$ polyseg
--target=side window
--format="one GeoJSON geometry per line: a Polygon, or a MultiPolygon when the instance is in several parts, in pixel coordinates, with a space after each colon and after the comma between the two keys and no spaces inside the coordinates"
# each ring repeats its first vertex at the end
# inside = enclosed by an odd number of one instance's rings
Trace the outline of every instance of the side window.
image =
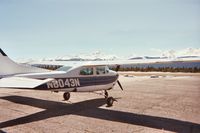
{"type": "Polygon", "coordinates": [[[91,67],[85,67],[80,70],[80,75],[93,75],[93,68],[91,67]]]}
{"type": "Polygon", "coordinates": [[[96,67],[96,71],[97,75],[100,75],[108,73],[106,70],[106,67],[104,66],[98,66],[100,67],[96,67]]]}
{"type": "Polygon", "coordinates": [[[106,73],[109,73],[109,67],[107,66],[105,66],[106,73]]]}

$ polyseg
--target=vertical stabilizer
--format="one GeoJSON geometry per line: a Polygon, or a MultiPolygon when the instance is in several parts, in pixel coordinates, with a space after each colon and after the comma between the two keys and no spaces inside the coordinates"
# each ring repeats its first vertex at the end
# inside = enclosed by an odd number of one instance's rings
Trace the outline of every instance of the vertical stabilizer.
{"type": "Polygon", "coordinates": [[[0,47],[0,52],[2,56],[7,56],[3,51],[0,47]]]}
{"type": "Polygon", "coordinates": [[[6,55],[4,51],[0,48],[0,76],[3,77],[1,76],[12,75],[18,74],[31,73],[42,72],[46,72],[50,70],[48,70],[39,68],[30,66],[29,65],[25,65],[19,64],[13,61],[6,55]]]}

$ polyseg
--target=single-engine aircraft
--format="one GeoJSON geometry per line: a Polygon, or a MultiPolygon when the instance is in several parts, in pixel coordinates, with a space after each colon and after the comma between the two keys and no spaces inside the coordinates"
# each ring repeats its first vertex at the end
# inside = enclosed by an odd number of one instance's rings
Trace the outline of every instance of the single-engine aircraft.
{"type": "MultiPolygon", "coordinates": [[[[111,70],[105,65],[83,65],[70,68],[66,66],[64,66],[54,71],[49,70],[35,67],[29,65],[19,64],[13,61],[0,49],[0,88],[8,88],[27,89],[42,90],[46,90],[54,92],[64,92],[63,96],[64,100],[69,100],[70,96],[70,92],[87,92],[104,91],[104,95],[108,106],[112,106],[115,100],[113,97],[109,97],[107,91],[113,88],[116,83],[117,83],[123,91],[123,89],[118,79],[119,76],[117,72],[111,70]]],[[[119,69],[119,66],[116,68],[119,69]]]]}

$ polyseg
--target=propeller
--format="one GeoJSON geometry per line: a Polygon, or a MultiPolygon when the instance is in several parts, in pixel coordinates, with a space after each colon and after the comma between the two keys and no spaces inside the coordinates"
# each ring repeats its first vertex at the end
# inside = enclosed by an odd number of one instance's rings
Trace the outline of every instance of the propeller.
{"type": "Polygon", "coordinates": [[[119,80],[117,80],[117,82],[123,92],[123,88],[119,80]]]}
{"type": "MultiPolygon", "coordinates": [[[[117,82],[122,91],[123,91],[123,88],[119,80],[117,80],[117,82]]],[[[120,68],[120,65],[117,65],[116,67],[116,71],[117,73],[120,68]]]]}

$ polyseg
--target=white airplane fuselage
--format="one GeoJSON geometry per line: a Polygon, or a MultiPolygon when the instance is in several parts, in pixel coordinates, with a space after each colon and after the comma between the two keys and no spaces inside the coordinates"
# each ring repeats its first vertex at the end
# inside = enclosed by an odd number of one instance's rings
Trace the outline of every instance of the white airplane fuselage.
{"type": "Polygon", "coordinates": [[[118,78],[118,74],[114,71],[110,70],[105,66],[79,66],[81,67],[76,67],[71,69],[67,71],[54,71],[41,73],[37,73],[19,74],[14,76],[17,77],[24,77],[36,79],[42,79],[53,78],[54,80],[39,86],[34,89],[43,90],[57,91],[72,92],[70,91],[79,92],[90,92],[95,91],[112,89],[113,87],[116,83],[118,78]],[[84,68],[88,68],[93,70],[93,73],[89,75],[81,75],[80,72],[82,69],[86,69],[84,68]],[[99,67],[107,69],[104,72],[106,73],[97,74],[97,68],[99,67]]]}

